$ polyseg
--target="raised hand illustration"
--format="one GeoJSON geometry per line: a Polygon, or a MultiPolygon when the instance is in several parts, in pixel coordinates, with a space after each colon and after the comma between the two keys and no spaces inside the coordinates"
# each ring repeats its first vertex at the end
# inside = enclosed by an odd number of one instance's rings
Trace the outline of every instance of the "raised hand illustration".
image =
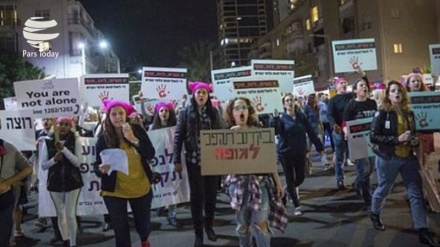
{"type": "Polygon", "coordinates": [[[420,127],[425,128],[430,125],[428,124],[434,120],[432,119],[431,118],[428,122],[427,116],[427,112],[423,111],[421,112],[420,112],[415,116],[420,126],[420,127]]]}
{"type": "Polygon", "coordinates": [[[108,100],[109,98],[109,91],[103,91],[97,96],[102,100],[100,101],[108,100]]]}
{"type": "Polygon", "coordinates": [[[166,85],[162,84],[158,86],[157,85],[156,90],[158,93],[159,98],[165,98],[170,92],[171,91],[166,92],[166,85]]]}
{"type": "Polygon", "coordinates": [[[303,88],[297,88],[296,91],[299,95],[304,95],[305,92],[304,92],[303,88]]]}
{"type": "Polygon", "coordinates": [[[354,70],[358,70],[361,64],[362,66],[362,63],[359,63],[359,58],[355,56],[351,58],[350,58],[349,62],[354,70]]]}
{"type": "Polygon", "coordinates": [[[261,96],[258,96],[254,98],[253,101],[256,106],[257,113],[258,112],[260,112],[264,111],[265,108],[264,107],[268,105],[266,103],[265,105],[262,101],[262,100],[261,96]]]}

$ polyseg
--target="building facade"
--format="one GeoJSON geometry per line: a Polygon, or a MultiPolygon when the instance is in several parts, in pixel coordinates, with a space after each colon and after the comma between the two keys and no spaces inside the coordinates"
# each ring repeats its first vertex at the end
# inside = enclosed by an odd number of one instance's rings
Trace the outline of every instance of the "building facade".
{"type": "Polygon", "coordinates": [[[80,2],[73,0],[37,0],[33,1],[23,0],[8,1],[2,0],[0,4],[0,47],[9,50],[15,51],[22,55],[24,59],[36,66],[42,68],[46,74],[58,78],[77,77],[84,74],[97,73],[112,73],[119,72],[119,59],[110,46],[100,47],[99,44],[105,41],[104,35],[94,26],[94,22],[80,2]],[[48,23],[46,28],[36,28],[44,30],[35,30],[36,27],[43,25],[43,23],[48,23]],[[41,34],[46,35],[42,38],[41,34]]]}
{"type": "MultiPolygon", "coordinates": [[[[325,88],[331,76],[343,76],[352,81],[359,76],[354,73],[334,73],[333,56],[331,50],[331,42],[337,40],[371,38],[375,39],[378,69],[374,71],[366,71],[370,81],[377,81],[393,79],[399,80],[403,74],[407,74],[415,67],[429,67],[430,61],[428,45],[440,43],[440,1],[434,0],[390,0],[384,1],[375,0],[279,0],[278,4],[279,8],[283,6],[289,8],[289,15],[279,9],[278,23],[273,30],[255,42],[252,48],[251,58],[292,59],[297,58],[306,59],[311,56],[314,61],[315,69],[309,72],[315,76],[315,88],[325,88]]],[[[296,65],[301,61],[295,61],[296,65]]]]}

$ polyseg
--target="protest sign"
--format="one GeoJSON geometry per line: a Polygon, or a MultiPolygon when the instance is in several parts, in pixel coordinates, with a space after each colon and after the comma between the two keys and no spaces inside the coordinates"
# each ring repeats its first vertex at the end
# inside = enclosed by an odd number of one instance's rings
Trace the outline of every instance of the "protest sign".
{"type": "Polygon", "coordinates": [[[293,94],[297,97],[301,96],[304,97],[310,94],[314,94],[315,92],[313,80],[312,75],[308,75],[306,76],[298,77],[293,79],[293,94]]]}
{"type": "Polygon", "coordinates": [[[251,60],[252,74],[253,77],[259,77],[259,76],[268,78],[269,77],[278,80],[280,88],[280,92],[285,93],[291,93],[293,83],[294,73],[294,60],[251,60]]]}
{"type": "Polygon", "coordinates": [[[32,115],[36,118],[67,116],[73,116],[78,115],[80,108],[80,96],[78,82],[77,78],[68,78],[64,79],[39,80],[27,81],[22,81],[14,82],[14,87],[16,95],[18,109],[32,109],[32,115]]]}
{"type": "Polygon", "coordinates": [[[258,114],[271,113],[276,109],[280,112],[283,108],[281,98],[281,93],[279,88],[279,84],[277,80],[267,78],[259,77],[248,77],[246,78],[232,78],[233,88],[233,93],[234,97],[246,97],[252,101],[258,114]]]}
{"type": "Polygon", "coordinates": [[[187,94],[187,68],[170,68],[148,67],[143,67],[141,90],[144,97],[148,99],[158,99],[162,101],[171,100],[178,100],[182,99],[183,95],[187,94]]]}
{"type": "Polygon", "coordinates": [[[16,110],[17,108],[17,102],[16,97],[6,97],[8,98],[3,98],[5,109],[6,110],[16,110]]]}
{"type": "Polygon", "coordinates": [[[440,109],[440,92],[410,92],[409,94],[411,105],[411,109],[414,113],[416,126],[416,130],[440,130],[440,114],[438,114],[440,109]]]}
{"type": "Polygon", "coordinates": [[[429,44],[429,49],[430,59],[431,63],[432,73],[438,76],[439,74],[440,76],[440,44],[431,44],[430,46],[429,44]]]}
{"type": "Polygon", "coordinates": [[[223,69],[216,70],[212,70],[211,72],[213,91],[218,99],[221,101],[225,101],[230,100],[234,97],[233,92],[233,87],[232,83],[231,78],[236,78],[247,77],[251,76],[252,68],[253,67],[248,66],[244,67],[239,67],[223,69]]]}
{"type": "MultiPolygon", "coordinates": [[[[175,127],[171,127],[148,131],[148,135],[152,143],[154,143],[156,152],[151,164],[154,171],[159,173],[163,176],[161,182],[152,186],[154,196],[152,204],[152,208],[156,208],[181,203],[190,201],[190,193],[188,176],[186,166],[182,165],[182,171],[178,172],[174,171],[173,154],[174,156],[173,148],[175,127]]],[[[186,160],[183,156],[182,161],[186,160]]],[[[183,153],[177,155],[183,155],[184,151],[183,153]]]]}
{"type": "Polygon", "coordinates": [[[88,75],[84,75],[81,79],[81,90],[83,102],[88,104],[88,106],[97,107],[102,107],[102,99],[116,99],[121,100],[127,102],[129,101],[129,74],[90,74],[88,75]]]}
{"type": "Polygon", "coordinates": [[[215,175],[238,174],[255,174],[272,173],[277,171],[276,165],[275,134],[273,128],[254,128],[243,130],[202,130],[200,133],[201,159],[201,171],[202,175],[215,175]]]}
{"type": "Polygon", "coordinates": [[[347,139],[349,150],[349,156],[350,160],[354,160],[366,158],[375,156],[368,144],[370,141],[370,137],[371,125],[373,118],[369,117],[370,118],[365,118],[349,121],[346,122],[347,130],[347,139]]]}
{"type": "Polygon", "coordinates": [[[364,71],[373,70],[377,70],[377,62],[375,42],[374,38],[370,38],[366,39],[358,39],[346,40],[332,41],[333,56],[334,60],[335,68],[335,73],[353,72],[357,70],[351,64],[351,62],[357,62],[361,66],[364,71]]]}
{"type": "Polygon", "coordinates": [[[12,143],[20,150],[36,150],[35,137],[34,120],[32,116],[32,110],[28,109],[26,110],[13,110],[15,111],[8,110],[4,111],[0,111],[0,136],[4,139],[12,143]]]}

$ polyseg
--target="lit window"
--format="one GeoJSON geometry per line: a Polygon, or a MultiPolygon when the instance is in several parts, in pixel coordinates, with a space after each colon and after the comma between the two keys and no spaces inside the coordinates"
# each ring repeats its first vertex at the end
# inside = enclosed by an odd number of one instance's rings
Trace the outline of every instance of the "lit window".
{"type": "Polygon", "coordinates": [[[280,46],[280,40],[278,38],[276,41],[276,45],[277,47],[280,46]]]}
{"type": "Polygon", "coordinates": [[[399,44],[395,44],[393,45],[394,49],[394,53],[403,53],[402,45],[400,42],[399,44]]]}
{"type": "Polygon", "coordinates": [[[39,51],[44,52],[51,50],[50,42],[44,41],[46,42],[39,43],[39,51]]]}
{"type": "Polygon", "coordinates": [[[46,9],[42,10],[35,10],[34,14],[36,14],[33,16],[38,17],[43,17],[43,20],[50,20],[50,9],[46,9]]]}
{"type": "Polygon", "coordinates": [[[319,19],[319,15],[318,6],[314,6],[311,10],[311,21],[314,22],[318,21],[319,19]]]}
{"type": "Polygon", "coordinates": [[[309,30],[311,29],[311,23],[310,19],[307,19],[306,22],[306,29],[309,30]]]}

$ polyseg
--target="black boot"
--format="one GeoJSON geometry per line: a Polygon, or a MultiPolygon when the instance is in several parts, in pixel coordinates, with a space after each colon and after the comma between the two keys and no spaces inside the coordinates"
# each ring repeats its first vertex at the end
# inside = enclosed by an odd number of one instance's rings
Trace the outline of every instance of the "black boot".
{"type": "Polygon", "coordinates": [[[217,237],[215,233],[211,227],[210,228],[206,228],[205,231],[207,235],[208,239],[214,242],[218,241],[217,240],[217,237]]]}
{"type": "Polygon", "coordinates": [[[419,230],[419,239],[420,243],[428,245],[432,247],[439,247],[440,245],[434,240],[432,235],[427,228],[422,228],[420,229],[419,230]]]}
{"type": "Polygon", "coordinates": [[[385,227],[382,223],[380,217],[380,215],[375,215],[377,214],[370,213],[370,218],[373,224],[374,228],[381,231],[385,231],[385,227]]]}
{"type": "Polygon", "coordinates": [[[194,243],[194,247],[202,247],[203,245],[203,236],[196,235],[196,238],[194,243]]]}

